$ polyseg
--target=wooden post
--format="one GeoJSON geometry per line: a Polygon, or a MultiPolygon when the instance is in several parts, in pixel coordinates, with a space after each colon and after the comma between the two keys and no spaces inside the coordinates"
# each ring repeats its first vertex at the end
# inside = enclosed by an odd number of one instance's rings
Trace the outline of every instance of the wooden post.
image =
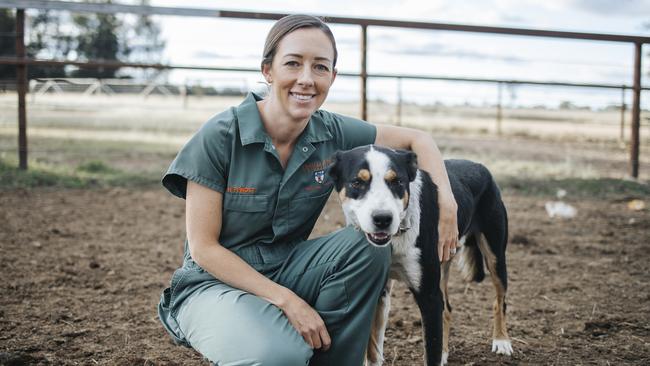
{"type": "Polygon", "coordinates": [[[367,25],[361,25],[361,90],[361,120],[367,120],[367,25]]]}
{"type": "Polygon", "coordinates": [[[503,83],[499,81],[498,86],[498,100],[497,105],[496,126],[496,131],[499,136],[502,134],[502,91],[503,83]]]}
{"type": "Polygon", "coordinates": [[[635,47],[634,74],[633,93],[631,130],[630,151],[630,175],[634,178],[638,178],[639,170],[639,141],[640,119],[640,103],[641,81],[641,65],[642,43],[636,42],[635,47]]]}
{"type": "Polygon", "coordinates": [[[625,117],[626,109],[625,96],[625,92],[626,88],[624,85],[621,90],[622,90],[621,95],[621,104],[620,125],[620,131],[619,140],[620,142],[624,142],[625,117]]]}
{"type": "MultiPolygon", "coordinates": [[[[27,64],[18,64],[16,68],[18,100],[18,144],[19,168],[26,171],[28,167],[27,160],[27,151],[26,116],[26,98],[27,76],[27,64]]],[[[16,56],[21,59],[25,59],[24,29],[25,9],[17,9],[16,14],[16,56]]]]}
{"type": "Polygon", "coordinates": [[[402,78],[397,77],[397,93],[398,91],[397,98],[397,105],[396,114],[397,119],[396,123],[398,127],[402,124],[402,78]]]}

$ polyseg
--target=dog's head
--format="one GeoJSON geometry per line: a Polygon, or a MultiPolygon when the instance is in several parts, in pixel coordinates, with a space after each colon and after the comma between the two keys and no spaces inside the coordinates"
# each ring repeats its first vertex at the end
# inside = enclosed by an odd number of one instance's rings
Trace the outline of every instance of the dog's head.
{"type": "Polygon", "coordinates": [[[404,217],[409,200],[409,183],[415,179],[417,172],[417,159],[415,154],[409,151],[393,150],[373,145],[366,145],[347,151],[337,153],[328,171],[338,191],[347,223],[353,225],[363,231],[371,245],[384,246],[389,244],[393,235],[397,233],[401,221],[404,217]]]}

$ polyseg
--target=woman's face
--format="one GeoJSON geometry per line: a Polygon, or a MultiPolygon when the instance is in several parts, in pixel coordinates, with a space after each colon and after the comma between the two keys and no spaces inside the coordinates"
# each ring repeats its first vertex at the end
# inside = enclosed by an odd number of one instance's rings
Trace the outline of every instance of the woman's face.
{"type": "Polygon", "coordinates": [[[262,71],[266,79],[271,85],[271,91],[268,102],[274,103],[274,110],[291,119],[302,122],[308,119],[324,102],[336,75],[333,65],[334,50],[330,40],[322,31],[316,28],[302,28],[285,35],[279,43],[271,65],[265,64],[262,71]]]}

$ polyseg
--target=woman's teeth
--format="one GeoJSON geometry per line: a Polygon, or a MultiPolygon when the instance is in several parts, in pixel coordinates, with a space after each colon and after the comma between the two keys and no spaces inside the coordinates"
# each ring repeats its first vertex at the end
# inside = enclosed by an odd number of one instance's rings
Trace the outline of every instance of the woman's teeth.
{"type": "Polygon", "coordinates": [[[291,95],[297,99],[302,100],[308,100],[312,98],[314,96],[310,95],[304,95],[292,93],[290,93],[291,95]]]}

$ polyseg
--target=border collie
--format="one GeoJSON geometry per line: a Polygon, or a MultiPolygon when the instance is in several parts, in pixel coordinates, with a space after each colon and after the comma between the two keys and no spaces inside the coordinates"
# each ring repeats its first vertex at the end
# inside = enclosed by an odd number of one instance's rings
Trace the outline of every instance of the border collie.
{"type": "MultiPolygon", "coordinates": [[[[339,196],[347,223],[362,231],[371,245],[381,246],[392,245],[392,261],[389,280],[378,303],[373,322],[371,335],[366,353],[366,360],[369,365],[381,365],[383,361],[383,343],[390,305],[390,293],[393,280],[402,281],[408,286],[416,301],[421,313],[426,365],[446,365],[449,352],[448,339],[451,320],[451,308],[447,294],[450,261],[440,264],[437,250],[439,213],[436,186],[426,172],[418,169],[414,152],[395,150],[373,145],[367,145],[336,154],[328,172],[332,178],[339,196]]],[[[490,173],[483,165],[465,160],[446,160],[445,164],[458,209],[459,250],[455,258],[465,280],[479,282],[485,278],[486,267],[496,291],[493,309],[494,315],[492,351],[498,354],[512,355],[512,348],[506,325],[506,306],[507,274],[505,254],[508,234],[507,213],[498,188],[490,173]]]]}

